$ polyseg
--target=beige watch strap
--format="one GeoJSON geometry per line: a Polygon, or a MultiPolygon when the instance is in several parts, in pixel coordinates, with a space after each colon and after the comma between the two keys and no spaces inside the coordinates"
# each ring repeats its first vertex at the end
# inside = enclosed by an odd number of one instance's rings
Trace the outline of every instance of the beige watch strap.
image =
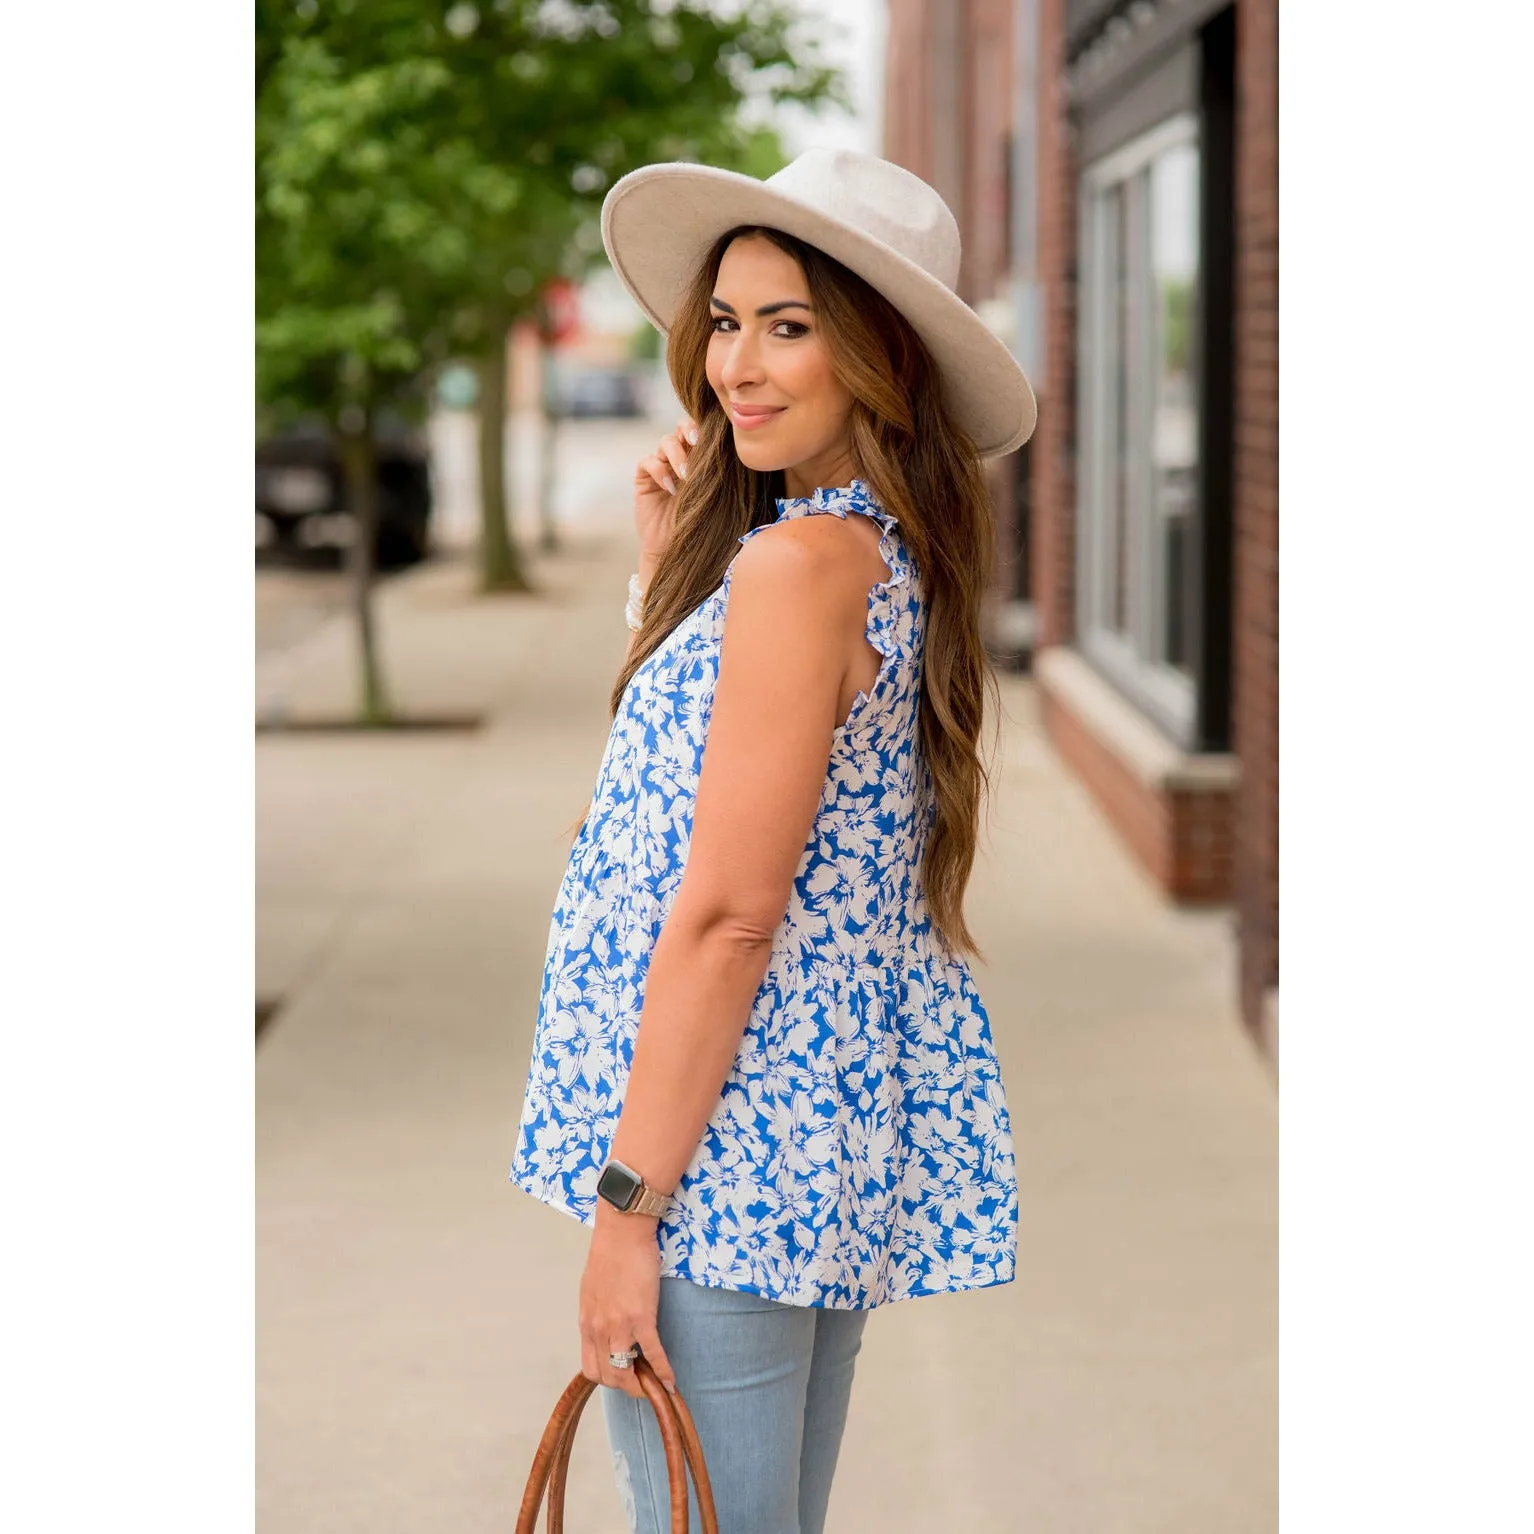
{"type": "Polygon", "coordinates": [[[625,1213],[662,1217],[667,1213],[672,1201],[671,1196],[659,1193],[645,1185],[625,1213]]]}

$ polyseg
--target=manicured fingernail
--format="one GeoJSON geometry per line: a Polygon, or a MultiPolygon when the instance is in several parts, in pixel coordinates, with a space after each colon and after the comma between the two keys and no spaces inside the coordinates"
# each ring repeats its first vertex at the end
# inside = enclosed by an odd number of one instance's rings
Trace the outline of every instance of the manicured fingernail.
{"type": "Polygon", "coordinates": [[[688,470],[685,463],[678,467],[678,475],[681,477],[686,477],[688,470]]]}
{"type": "Polygon", "coordinates": [[[671,1380],[667,1380],[665,1383],[665,1387],[669,1393],[676,1394],[676,1387],[675,1382],[671,1380]]]}
{"type": "Polygon", "coordinates": [[[662,477],[662,482],[669,494],[675,494],[677,490],[676,484],[669,475],[662,477]]]}
{"type": "Polygon", "coordinates": [[[686,434],[690,443],[696,444],[699,435],[697,427],[690,427],[686,434]]]}

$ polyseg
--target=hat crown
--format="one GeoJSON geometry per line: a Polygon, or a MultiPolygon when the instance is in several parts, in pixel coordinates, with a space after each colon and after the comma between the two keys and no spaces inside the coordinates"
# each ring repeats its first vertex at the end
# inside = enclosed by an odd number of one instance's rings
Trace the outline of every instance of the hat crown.
{"type": "Polygon", "coordinates": [[[961,256],[961,241],[956,221],[943,199],[930,185],[910,172],[881,158],[846,149],[809,149],[765,181],[766,185],[883,243],[952,290],[956,288],[961,256]]]}

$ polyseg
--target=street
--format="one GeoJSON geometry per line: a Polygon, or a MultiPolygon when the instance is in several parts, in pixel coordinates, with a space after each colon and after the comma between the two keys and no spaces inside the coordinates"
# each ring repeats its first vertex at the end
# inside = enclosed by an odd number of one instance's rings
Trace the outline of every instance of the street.
{"type": "MultiPolygon", "coordinates": [[[[585,1232],[507,1183],[553,896],[608,733],[607,694],[624,649],[623,589],[635,555],[626,480],[656,428],[589,422],[571,436],[559,553],[531,556],[536,595],[481,598],[462,549],[386,581],[379,593],[379,625],[403,707],[478,710],[480,731],[372,737],[264,734],[257,745],[257,993],[278,1004],[257,1048],[258,1522],[279,1534],[505,1534],[551,1405],[579,1365],[574,1314],[585,1232]]],[[[1007,675],[997,795],[966,907],[990,963],[974,967],[1005,1071],[1021,1178],[1019,1279],[997,1290],[911,1301],[875,1313],[864,1344],[828,1527],[840,1534],[1161,1534],[1264,1534],[1276,1527],[1276,1089],[1238,1021],[1228,912],[1177,910],[1162,899],[1045,741],[1030,680],[1007,675]]],[[[257,693],[320,712],[346,708],[354,687],[345,615],[327,617],[258,661],[257,693]]],[[[623,1528],[596,1409],[579,1434],[570,1484],[572,1526],[612,1534],[623,1528]]]]}

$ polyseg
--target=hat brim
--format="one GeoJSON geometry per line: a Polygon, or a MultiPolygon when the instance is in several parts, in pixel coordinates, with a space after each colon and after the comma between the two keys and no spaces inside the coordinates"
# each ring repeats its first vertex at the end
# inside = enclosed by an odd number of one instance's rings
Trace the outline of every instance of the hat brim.
{"type": "Polygon", "coordinates": [[[864,279],[894,305],[921,337],[939,370],[947,409],[987,458],[1013,451],[1029,439],[1037,421],[1036,400],[1026,375],[1004,342],[947,286],[885,243],[755,178],[687,161],[646,166],[620,179],[609,191],[602,208],[602,239],[615,272],[646,316],[665,333],[704,255],[721,235],[742,224],[776,228],[820,249],[864,279]]]}

